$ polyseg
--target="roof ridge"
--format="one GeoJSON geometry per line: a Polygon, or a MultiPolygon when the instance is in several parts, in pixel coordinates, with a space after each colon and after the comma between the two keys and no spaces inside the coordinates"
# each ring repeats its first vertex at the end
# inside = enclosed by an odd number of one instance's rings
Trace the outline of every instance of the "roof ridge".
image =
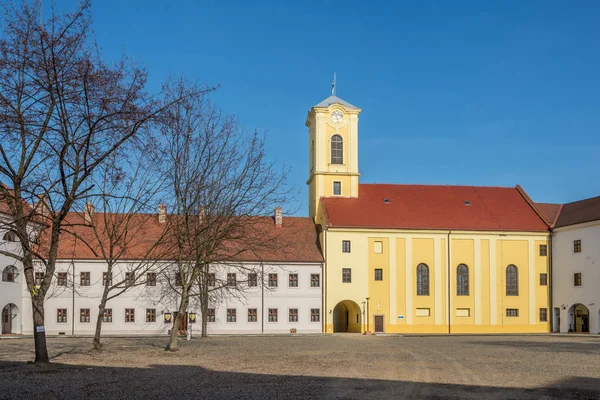
{"type": "Polygon", "coordinates": [[[509,189],[515,189],[511,186],[497,186],[475,185],[463,185],[441,184],[419,184],[397,183],[360,183],[359,186],[367,185],[376,186],[374,185],[381,186],[408,186],[439,187],[454,187],[475,188],[477,187],[482,188],[486,188],[509,189]]]}

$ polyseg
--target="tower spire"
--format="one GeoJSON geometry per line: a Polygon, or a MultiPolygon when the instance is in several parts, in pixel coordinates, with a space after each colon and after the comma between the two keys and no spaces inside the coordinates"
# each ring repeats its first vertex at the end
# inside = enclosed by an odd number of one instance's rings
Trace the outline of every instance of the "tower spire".
{"type": "Polygon", "coordinates": [[[335,96],[336,94],[336,74],[334,71],[334,76],[333,78],[331,92],[332,92],[332,96],[335,96]]]}

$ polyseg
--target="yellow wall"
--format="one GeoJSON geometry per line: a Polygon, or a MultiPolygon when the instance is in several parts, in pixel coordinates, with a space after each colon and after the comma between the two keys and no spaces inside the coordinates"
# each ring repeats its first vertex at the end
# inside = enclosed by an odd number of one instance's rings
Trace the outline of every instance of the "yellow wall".
{"type": "MultiPolygon", "coordinates": [[[[548,286],[539,286],[539,273],[548,272],[549,257],[539,256],[539,244],[547,244],[548,235],[544,233],[452,232],[450,236],[450,266],[447,262],[447,242],[448,232],[440,231],[366,230],[329,228],[325,234],[326,258],[325,270],[327,286],[324,302],[327,314],[339,301],[351,300],[363,310],[363,303],[369,296],[369,329],[374,331],[374,315],[384,315],[384,329],[386,333],[470,333],[529,333],[550,331],[549,322],[539,322],[539,308],[549,308],[548,286]],[[462,262],[469,268],[469,295],[459,297],[456,292],[456,268],[462,262]],[[420,262],[429,266],[429,296],[417,296],[416,269],[420,262]],[[519,296],[506,296],[506,266],[515,264],[519,271],[519,296]],[[343,267],[352,268],[352,284],[341,284],[341,271],[343,267]],[[342,240],[351,240],[351,253],[342,253],[342,240]],[[383,254],[374,254],[375,241],[383,241],[383,254]],[[519,309],[519,317],[506,317],[506,308],[519,309]],[[374,281],[376,268],[383,269],[383,281],[374,281]],[[429,309],[429,316],[417,316],[417,309],[429,309]],[[448,268],[450,272],[450,309],[448,309],[448,268]],[[448,314],[452,323],[448,327],[448,314]]],[[[325,326],[327,333],[334,330],[330,320],[325,326]]],[[[367,323],[362,320],[364,331],[367,323]]]]}

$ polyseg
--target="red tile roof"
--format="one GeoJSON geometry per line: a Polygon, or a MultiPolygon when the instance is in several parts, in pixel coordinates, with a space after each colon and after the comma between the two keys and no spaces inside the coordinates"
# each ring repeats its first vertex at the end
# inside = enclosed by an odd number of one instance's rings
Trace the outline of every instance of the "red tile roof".
{"type": "Polygon", "coordinates": [[[547,203],[535,203],[535,205],[538,209],[544,216],[549,223],[549,224],[553,226],[557,219],[561,210],[562,206],[561,204],[547,203]]]}
{"type": "Polygon", "coordinates": [[[570,203],[564,204],[557,219],[555,226],[557,227],[561,227],[600,220],[600,196],[596,197],[590,198],[570,203]]]}
{"type": "Polygon", "coordinates": [[[510,231],[541,232],[548,231],[548,227],[532,208],[518,188],[462,186],[370,184],[360,184],[358,198],[323,197],[321,201],[328,225],[332,227],[389,228],[398,229],[440,229],[490,231],[510,231]],[[390,200],[386,205],[385,199],[390,200]]]}
{"type": "MultiPolygon", "coordinates": [[[[311,218],[301,217],[283,217],[282,227],[276,228],[273,217],[248,217],[248,223],[243,225],[249,227],[247,232],[236,235],[236,239],[223,244],[222,260],[255,262],[323,262],[323,258],[318,246],[316,226],[311,218]],[[230,260],[226,255],[232,255],[230,260]]],[[[117,222],[124,220],[123,214],[106,214],[95,212],[94,219],[99,232],[104,233],[110,230],[104,229],[106,219],[109,227],[120,226],[128,226],[129,234],[135,236],[127,245],[121,259],[173,259],[174,254],[163,247],[153,248],[158,239],[169,234],[164,232],[169,223],[159,223],[157,214],[135,214],[127,223],[117,222]]],[[[65,232],[61,236],[58,253],[58,259],[77,260],[101,259],[102,250],[95,239],[92,228],[84,224],[84,213],[71,213],[66,217],[65,232]],[[84,243],[84,239],[92,248],[84,243]]],[[[108,248],[108,233],[103,238],[105,248],[108,248]]]]}

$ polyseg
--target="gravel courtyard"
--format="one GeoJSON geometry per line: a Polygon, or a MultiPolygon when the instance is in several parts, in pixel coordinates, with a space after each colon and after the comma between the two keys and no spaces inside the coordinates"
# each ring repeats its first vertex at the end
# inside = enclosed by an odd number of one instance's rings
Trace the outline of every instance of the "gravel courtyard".
{"type": "Polygon", "coordinates": [[[0,399],[59,399],[80,398],[91,399],[220,398],[349,398],[461,398],[483,399],[496,398],[563,398],[600,399],[600,337],[552,336],[503,336],[403,337],[395,336],[367,337],[349,334],[329,336],[235,337],[218,337],[181,343],[181,350],[176,353],[164,352],[165,338],[106,338],[102,354],[91,350],[91,339],[62,337],[48,339],[52,364],[48,366],[27,364],[33,357],[33,344],[31,339],[0,339],[0,399]]]}

